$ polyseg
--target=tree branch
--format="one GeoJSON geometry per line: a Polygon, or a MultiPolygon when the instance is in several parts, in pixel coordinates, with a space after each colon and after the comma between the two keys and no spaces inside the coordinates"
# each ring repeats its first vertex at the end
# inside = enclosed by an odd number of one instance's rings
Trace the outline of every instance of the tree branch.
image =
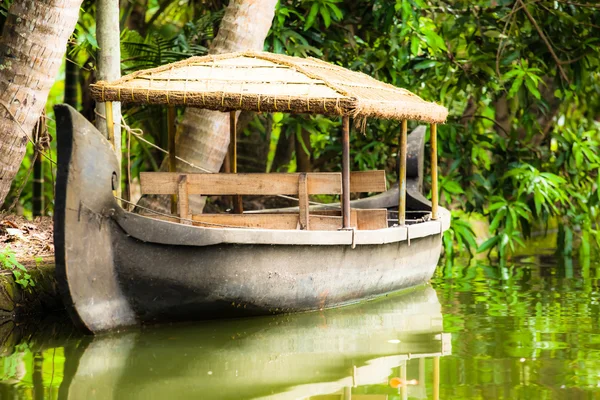
{"type": "Polygon", "coordinates": [[[596,4],[585,3],[581,3],[564,0],[554,0],[560,3],[577,6],[582,7],[598,9],[600,9],[600,5],[596,4]]]}
{"type": "Polygon", "coordinates": [[[476,118],[485,119],[494,123],[494,125],[501,129],[508,136],[509,136],[509,132],[497,121],[491,118],[481,115],[465,115],[460,118],[460,120],[471,118],[476,118]]]}
{"type": "Polygon", "coordinates": [[[537,23],[535,19],[523,2],[523,0],[516,0],[523,6],[523,10],[532,24],[533,24],[537,31],[540,36],[546,45],[556,63],[560,73],[564,80],[568,83],[571,83],[565,71],[562,66],[562,61],[558,57],[555,52],[547,37],[537,23]]]}

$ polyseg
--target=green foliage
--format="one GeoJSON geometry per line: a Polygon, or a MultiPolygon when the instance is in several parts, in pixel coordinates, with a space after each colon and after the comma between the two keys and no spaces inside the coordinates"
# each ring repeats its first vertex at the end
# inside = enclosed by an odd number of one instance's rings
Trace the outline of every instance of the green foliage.
{"type": "Polygon", "coordinates": [[[443,244],[446,257],[446,265],[452,265],[456,257],[465,252],[470,256],[478,247],[476,240],[476,235],[468,221],[468,216],[459,211],[452,211],[452,216],[450,229],[444,232],[443,237],[443,244]]]}
{"type": "MultiPolygon", "coordinates": [[[[303,53],[309,44],[321,50],[311,54],[366,73],[379,79],[411,90],[428,100],[439,101],[451,110],[448,124],[439,127],[441,177],[440,190],[442,201],[447,207],[464,210],[469,215],[486,215],[489,219],[491,237],[479,246],[474,245],[472,232],[464,220],[454,217],[452,230],[446,233],[444,242],[449,259],[459,250],[486,252],[493,250],[502,258],[506,258],[520,247],[533,230],[544,229],[551,223],[558,223],[567,234],[560,236],[558,246],[570,252],[570,237],[580,236],[587,247],[597,241],[598,169],[598,126],[596,121],[599,103],[598,68],[600,53],[598,45],[600,12],[597,8],[558,2],[542,1],[528,4],[526,13],[515,1],[431,2],[412,1],[361,1],[336,3],[342,14],[344,28],[328,29],[319,12],[324,5],[323,1],[286,1],[275,20],[303,37],[293,41],[278,36],[283,29],[272,29],[268,50],[297,54],[294,44],[301,43],[303,53]]],[[[384,168],[392,172],[399,125],[388,121],[369,121],[365,135],[353,136],[354,168],[384,168]]],[[[326,169],[339,166],[339,156],[314,152],[316,164],[326,169]],[[330,159],[321,163],[326,154],[330,159]]],[[[333,147],[339,144],[338,134],[334,130],[326,141],[333,147]]]]}
{"type": "MultiPolygon", "coordinates": [[[[444,236],[448,258],[460,251],[486,253],[508,259],[533,232],[557,224],[564,233],[558,236],[557,246],[564,251],[573,251],[573,243],[580,242],[584,253],[600,245],[598,222],[599,187],[598,125],[600,102],[600,9],[588,3],[544,0],[529,2],[523,7],[515,0],[442,1],[404,0],[280,0],[264,50],[299,56],[311,56],[363,72],[379,80],[411,90],[426,100],[439,102],[450,109],[448,121],[438,129],[441,205],[454,210],[454,228],[444,236]],[[465,216],[488,218],[489,239],[475,247],[465,216]]],[[[139,10],[132,1],[121,9],[123,72],[147,68],[206,52],[218,26],[226,1],[149,0],[146,8],[139,10]]],[[[271,131],[267,135],[266,118],[257,119],[248,129],[259,130],[270,150],[267,164],[270,169],[279,140],[293,141],[302,132],[310,132],[310,145],[299,139],[298,152],[312,148],[311,161],[313,170],[340,170],[340,148],[339,119],[281,114],[271,120],[271,131]]],[[[393,182],[400,126],[397,121],[370,120],[363,134],[352,134],[353,169],[385,169],[393,182]]],[[[96,44],[95,39],[94,1],[85,1],[70,56],[93,73],[96,44]]],[[[150,107],[125,107],[125,115],[130,126],[142,128],[153,142],[165,145],[166,119],[163,111],[150,107]]],[[[142,170],[157,169],[163,155],[133,140],[132,148],[134,177],[142,170]]],[[[279,169],[295,170],[294,157],[279,169]]]]}
{"type": "Polygon", "coordinates": [[[12,272],[16,283],[20,285],[24,289],[29,289],[35,286],[35,283],[31,276],[23,265],[16,260],[15,254],[8,245],[7,247],[0,251],[0,266],[4,269],[12,272]]]}

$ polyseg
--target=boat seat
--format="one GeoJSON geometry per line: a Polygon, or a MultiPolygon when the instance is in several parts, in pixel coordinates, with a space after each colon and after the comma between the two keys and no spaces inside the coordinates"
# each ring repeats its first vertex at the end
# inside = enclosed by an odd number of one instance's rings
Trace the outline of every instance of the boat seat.
{"type": "MultiPolygon", "coordinates": [[[[212,226],[278,229],[332,230],[341,228],[342,218],[338,210],[335,216],[316,212],[309,213],[309,195],[324,194],[342,194],[342,180],[341,173],[334,172],[294,173],[247,173],[225,174],[153,172],[142,172],[140,176],[141,190],[142,194],[178,195],[179,217],[189,224],[191,219],[199,225],[212,226]],[[189,202],[188,198],[189,194],[202,195],[297,195],[299,200],[299,213],[255,214],[205,214],[191,215],[189,211],[189,202]]],[[[382,192],[386,190],[385,171],[351,172],[350,187],[352,192],[382,192]]],[[[359,229],[381,229],[387,226],[387,210],[353,210],[351,212],[351,224],[359,229]]]]}

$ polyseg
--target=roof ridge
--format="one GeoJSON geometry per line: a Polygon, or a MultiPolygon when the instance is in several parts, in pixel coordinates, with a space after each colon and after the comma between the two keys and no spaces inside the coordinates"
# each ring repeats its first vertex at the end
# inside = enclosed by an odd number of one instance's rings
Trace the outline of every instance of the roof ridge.
{"type": "MultiPolygon", "coordinates": [[[[275,53],[263,52],[252,52],[252,51],[247,54],[254,54],[258,58],[276,63],[280,65],[293,66],[297,70],[309,78],[314,79],[320,79],[326,86],[335,91],[343,96],[350,98],[354,98],[349,93],[338,86],[332,83],[321,75],[315,74],[307,70],[300,65],[294,62],[280,62],[284,60],[279,60],[278,57],[272,57],[275,53]]],[[[279,56],[288,57],[293,57],[283,54],[279,56]]]]}

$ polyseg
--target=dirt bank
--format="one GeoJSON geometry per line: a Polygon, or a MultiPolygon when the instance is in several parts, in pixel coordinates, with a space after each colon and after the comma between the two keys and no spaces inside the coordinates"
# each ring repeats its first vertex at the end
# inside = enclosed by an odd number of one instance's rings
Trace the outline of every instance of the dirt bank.
{"type": "Polygon", "coordinates": [[[0,214],[0,252],[5,258],[13,256],[27,271],[22,271],[19,267],[15,267],[13,262],[0,262],[0,321],[10,319],[31,316],[47,315],[63,308],[58,291],[54,275],[54,254],[52,217],[37,218],[31,221],[19,216],[0,214]],[[31,276],[26,280],[34,284],[26,287],[18,283],[14,271],[22,278],[25,272],[31,276]]]}
{"type": "Polygon", "coordinates": [[[53,230],[53,224],[52,217],[37,217],[32,222],[20,216],[0,214],[0,251],[5,251],[8,247],[19,262],[28,267],[43,264],[54,264],[53,230]]]}

